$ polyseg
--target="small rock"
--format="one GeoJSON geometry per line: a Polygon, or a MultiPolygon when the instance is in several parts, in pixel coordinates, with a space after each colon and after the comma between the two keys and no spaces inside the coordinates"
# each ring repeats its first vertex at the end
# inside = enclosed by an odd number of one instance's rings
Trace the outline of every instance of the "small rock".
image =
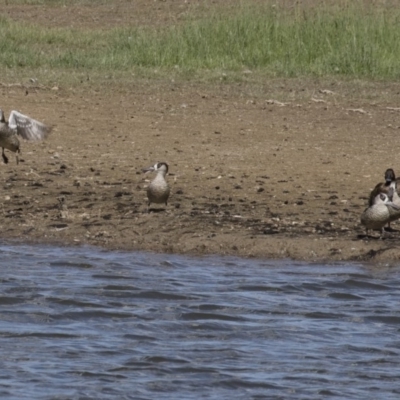
{"type": "Polygon", "coordinates": [[[90,215],[87,213],[82,213],[84,214],[80,214],[80,218],[82,218],[82,220],[88,220],[90,219],[90,215]]]}

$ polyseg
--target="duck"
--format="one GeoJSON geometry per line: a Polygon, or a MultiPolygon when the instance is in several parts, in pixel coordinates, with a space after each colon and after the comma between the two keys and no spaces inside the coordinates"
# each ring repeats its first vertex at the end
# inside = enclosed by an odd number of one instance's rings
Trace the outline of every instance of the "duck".
{"type": "MultiPolygon", "coordinates": [[[[384,176],[385,182],[378,183],[371,192],[369,197],[368,206],[372,206],[376,197],[381,193],[387,194],[391,193],[390,200],[399,207],[400,205],[400,197],[397,191],[397,183],[399,180],[399,178],[396,179],[395,173],[392,168],[388,168],[385,172],[384,176]],[[392,187],[394,191],[390,191],[392,187]]],[[[391,221],[395,221],[395,220],[400,218],[400,217],[394,216],[391,221]]],[[[390,220],[388,224],[389,230],[390,228],[390,220]]]]}
{"type": "Polygon", "coordinates": [[[0,109],[0,147],[2,147],[2,157],[5,164],[8,164],[8,158],[5,154],[5,149],[9,150],[16,153],[16,161],[19,165],[20,143],[18,136],[29,141],[37,141],[45,139],[52,129],[44,124],[38,121],[15,110],[11,111],[8,121],[5,118],[3,110],[0,109]]]}
{"type": "Polygon", "coordinates": [[[366,230],[366,234],[368,237],[368,232],[370,229],[375,230],[381,230],[381,238],[385,237],[384,236],[384,226],[391,221],[400,218],[400,206],[396,205],[392,200],[394,190],[392,186],[387,193],[379,193],[374,199],[372,205],[365,209],[360,218],[361,224],[365,226],[366,230]]]}
{"type": "Polygon", "coordinates": [[[165,162],[158,162],[153,166],[141,170],[145,173],[153,172],[156,171],[157,173],[156,177],[153,179],[147,188],[148,206],[148,210],[150,210],[150,206],[152,203],[159,204],[163,204],[167,205],[170,192],[170,188],[168,183],[165,178],[165,177],[169,170],[168,164],[165,162]]]}
{"type": "Polygon", "coordinates": [[[400,204],[400,198],[397,193],[397,180],[394,171],[391,167],[385,171],[384,178],[385,182],[378,183],[371,192],[369,198],[368,206],[372,206],[377,195],[381,193],[389,194],[388,193],[391,187],[395,188],[394,189],[393,196],[393,202],[400,204]]]}

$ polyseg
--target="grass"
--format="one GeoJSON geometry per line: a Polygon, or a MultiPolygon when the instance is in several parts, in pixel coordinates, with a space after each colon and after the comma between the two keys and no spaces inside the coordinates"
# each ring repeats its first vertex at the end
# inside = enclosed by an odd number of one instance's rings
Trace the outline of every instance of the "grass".
{"type": "Polygon", "coordinates": [[[51,6],[62,6],[77,5],[81,5],[88,6],[93,5],[94,1],[98,5],[106,4],[111,0],[4,0],[6,5],[10,4],[15,5],[31,5],[38,6],[42,5],[51,6]]]}
{"type": "Polygon", "coordinates": [[[222,12],[214,12],[206,18],[188,20],[182,24],[160,28],[125,27],[109,30],[78,30],[63,28],[48,28],[16,22],[0,17],[0,68],[9,75],[37,74],[48,77],[52,74],[58,77],[83,74],[97,75],[112,74],[133,74],[151,76],[155,74],[180,76],[186,79],[211,78],[219,76],[243,79],[243,71],[249,70],[254,74],[273,77],[326,77],[355,78],[379,80],[397,80],[400,76],[400,8],[368,7],[362,2],[349,2],[334,6],[322,6],[306,9],[300,7],[288,9],[271,6],[238,6],[238,11],[227,15],[222,12]]]}

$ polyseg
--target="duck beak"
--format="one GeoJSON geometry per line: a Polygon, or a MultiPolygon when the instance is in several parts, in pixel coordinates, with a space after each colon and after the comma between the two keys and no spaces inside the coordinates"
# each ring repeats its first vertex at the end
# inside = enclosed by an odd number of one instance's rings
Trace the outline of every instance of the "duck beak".
{"type": "Polygon", "coordinates": [[[155,170],[154,166],[153,166],[146,168],[142,169],[142,172],[146,174],[147,173],[155,171],[155,170]]]}
{"type": "Polygon", "coordinates": [[[400,207],[392,202],[390,202],[390,206],[394,209],[398,211],[400,210],[400,207]]]}

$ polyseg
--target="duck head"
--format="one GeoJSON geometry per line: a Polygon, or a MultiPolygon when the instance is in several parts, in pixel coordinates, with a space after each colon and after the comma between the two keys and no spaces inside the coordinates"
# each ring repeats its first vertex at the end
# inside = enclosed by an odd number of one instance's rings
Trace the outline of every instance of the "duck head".
{"type": "Polygon", "coordinates": [[[385,171],[385,181],[388,185],[389,184],[396,179],[395,176],[394,170],[391,168],[390,168],[385,171]]]}
{"type": "Polygon", "coordinates": [[[167,174],[169,168],[167,163],[165,162],[158,162],[153,166],[146,168],[142,169],[142,172],[147,173],[155,171],[161,171],[165,174],[167,174]]]}

